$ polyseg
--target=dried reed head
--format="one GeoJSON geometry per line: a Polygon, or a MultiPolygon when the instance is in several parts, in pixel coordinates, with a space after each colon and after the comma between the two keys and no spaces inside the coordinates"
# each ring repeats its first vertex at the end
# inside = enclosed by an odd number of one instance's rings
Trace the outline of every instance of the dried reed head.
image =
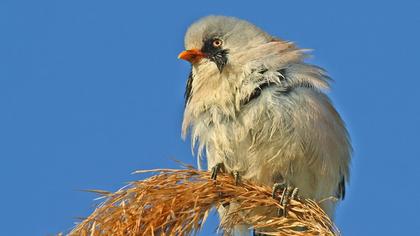
{"type": "Polygon", "coordinates": [[[309,199],[292,200],[289,206],[287,218],[256,209],[269,209],[273,211],[282,207],[277,200],[272,199],[270,187],[259,186],[245,180],[237,185],[231,175],[219,174],[216,181],[211,179],[209,172],[190,169],[185,170],[160,169],[147,171],[139,171],[135,173],[154,172],[160,173],[145,180],[133,182],[128,186],[114,193],[96,191],[106,197],[105,201],[99,205],[95,211],[72,230],[68,235],[113,235],[117,236],[134,235],[187,235],[198,232],[205,221],[212,207],[219,207],[234,202],[239,210],[229,212],[224,221],[219,227],[220,231],[230,232],[235,224],[244,224],[252,226],[256,230],[268,235],[320,235],[337,236],[339,232],[328,217],[316,203],[309,199]]]}

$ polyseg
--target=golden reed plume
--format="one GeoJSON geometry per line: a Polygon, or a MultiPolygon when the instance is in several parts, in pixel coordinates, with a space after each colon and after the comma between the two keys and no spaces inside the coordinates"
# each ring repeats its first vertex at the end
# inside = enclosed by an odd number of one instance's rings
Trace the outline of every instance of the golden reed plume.
{"type": "Polygon", "coordinates": [[[230,211],[217,230],[221,233],[231,233],[235,224],[244,224],[249,225],[258,232],[268,235],[279,235],[298,236],[317,235],[338,236],[339,232],[332,222],[319,206],[314,201],[306,199],[291,200],[286,218],[271,213],[282,208],[278,200],[274,199],[270,187],[256,185],[243,179],[238,185],[230,174],[219,173],[216,180],[211,179],[211,173],[204,171],[200,171],[190,168],[185,170],[165,169],[159,169],[134,172],[136,173],[155,172],[160,173],[147,179],[133,182],[119,191],[112,193],[101,191],[93,191],[105,196],[105,201],[101,203],[93,213],[77,225],[69,234],[86,236],[109,235],[119,236],[136,235],[187,235],[198,233],[213,207],[225,206],[230,203],[235,202],[237,211],[230,211]]]}

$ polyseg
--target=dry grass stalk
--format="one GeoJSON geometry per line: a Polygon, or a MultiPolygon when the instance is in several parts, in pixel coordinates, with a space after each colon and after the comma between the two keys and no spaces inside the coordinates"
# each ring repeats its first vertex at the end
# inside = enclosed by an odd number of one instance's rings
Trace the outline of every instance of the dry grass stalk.
{"type": "Polygon", "coordinates": [[[93,213],[74,228],[68,235],[113,235],[117,236],[134,235],[187,235],[198,232],[205,221],[211,209],[234,201],[243,210],[230,212],[226,221],[220,225],[220,231],[230,232],[234,224],[246,224],[269,235],[323,235],[334,236],[339,235],[338,231],[325,213],[312,200],[292,200],[287,218],[279,217],[274,214],[257,214],[263,209],[271,209],[272,212],[281,207],[277,201],[271,197],[271,191],[269,187],[255,185],[247,181],[243,181],[237,186],[232,176],[225,174],[219,174],[216,181],[212,180],[209,172],[190,169],[185,170],[159,169],[158,170],[140,171],[135,173],[154,172],[161,173],[145,180],[133,182],[128,186],[114,193],[98,192],[107,198],[93,213]],[[247,215],[252,209],[254,216],[247,215]],[[269,226],[270,232],[266,231],[269,226]]]}

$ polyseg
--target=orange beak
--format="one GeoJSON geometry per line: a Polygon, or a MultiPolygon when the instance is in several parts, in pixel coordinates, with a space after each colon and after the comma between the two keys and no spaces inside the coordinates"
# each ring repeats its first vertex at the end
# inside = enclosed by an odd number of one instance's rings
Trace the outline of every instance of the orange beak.
{"type": "Polygon", "coordinates": [[[203,58],[207,56],[200,50],[198,49],[192,49],[190,50],[186,50],[182,52],[178,55],[178,58],[181,59],[188,61],[193,64],[198,62],[203,58]]]}

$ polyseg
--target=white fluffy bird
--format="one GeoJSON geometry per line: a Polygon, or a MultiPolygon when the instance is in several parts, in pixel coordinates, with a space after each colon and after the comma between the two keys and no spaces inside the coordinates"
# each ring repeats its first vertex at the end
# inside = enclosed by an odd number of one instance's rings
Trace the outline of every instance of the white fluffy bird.
{"type": "MultiPolygon", "coordinates": [[[[183,138],[190,129],[193,146],[197,146],[200,167],[203,151],[207,159],[208,168],[215,171],[222,166],[225,171],[260,184],[273,185],[283,184],[289,189],[298,188],[300,196],[318,201],[334,197],[340,199],[344,197],[345,185],[349,177],[349,165],[351,157],[351,147],[346,129],[342,120],[324,91],[329,88],[329,79],[324,70],[304,62],[305,51],[298,48],[292,43],[270,35],[247,21],[225,16],[208,16],[191,25],[185,36],[185,50],[178,57],[192,63],[192,69],[187,84],[185,95],[186,100],[183,124],[183,138]]],[[[337,201],[328,200],[321,202],[321,206],[332,218],[337,201]]]]}

